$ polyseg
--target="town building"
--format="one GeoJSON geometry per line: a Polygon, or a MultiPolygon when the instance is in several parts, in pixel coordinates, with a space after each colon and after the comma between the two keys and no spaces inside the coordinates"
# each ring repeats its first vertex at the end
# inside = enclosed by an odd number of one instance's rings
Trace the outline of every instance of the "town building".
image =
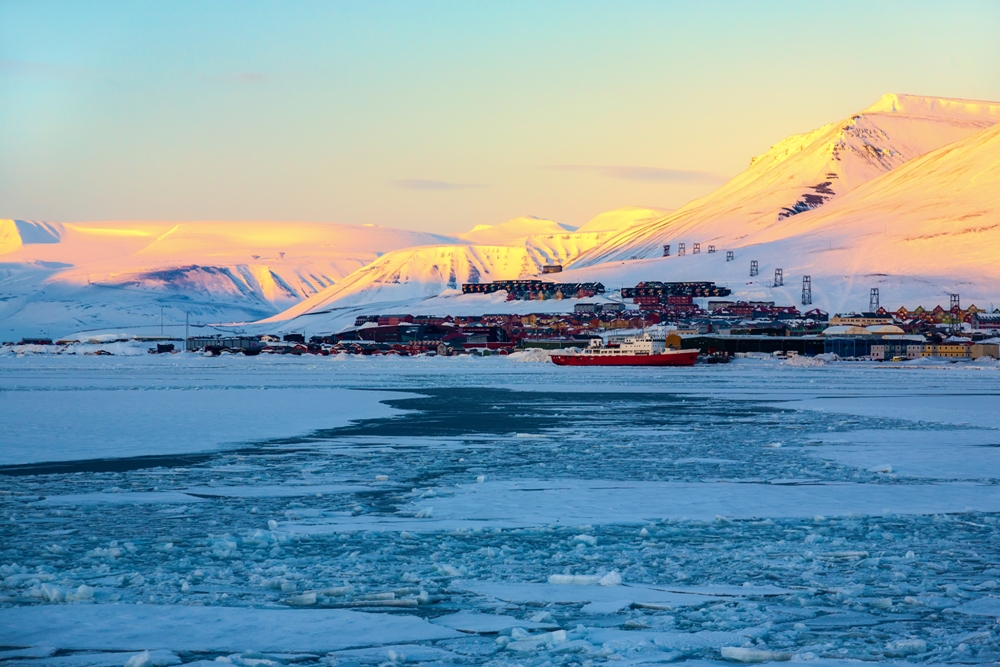
{"type": "Polygon", "coordinates": [[[921,353],[921,357],[934,357],[964,359],[971,359],[972,345],[964,343],[945,343],[935,344],[931,343],[923,346],[921,353]]]}
{"type": "Polygon", "coordinates": [[[574,313],[579,314],[587,314],[607,312],[621,312],[625,310],[625,304],[618,302],[608,302],[604,303],[598,302],[584,302],[574,305],[574,313]]]}
{"type": "Polygon", "coordinates": [[[893,324],[894,320],[892,316],[888,314],[872,313],[868,312],[866,313],[852,313],[845,315],[837,314],[832,317],[829,322],[831,326],[841,325],[850,326],[867,327],[873,325],[889,325],[893,324]]]}
{"type": "Polygon", "coordinates": [[[918,338],[912,339],[892,339],[880,341],[871,345],[870,359],[877,361],[890,361],[898,359],[904,359],[908,360],[920,357],[924,346],[923,342],[918,338]]]}
{"type": "Polygon", "coordinates": [[[1000,359],[1000,344],[994,343],[973,343],[971,346],[970,353],[973,360],[978,359],[983,357],[987,357],[995,359],[1000,359]]]}
{"type": "Polygon", "coordinates": [[[974,312],[970,318],[970,324],[974,330],[984,330],[993,331],[1000,330],[1000,313],[989,314],[984,312],[974,312]]]}

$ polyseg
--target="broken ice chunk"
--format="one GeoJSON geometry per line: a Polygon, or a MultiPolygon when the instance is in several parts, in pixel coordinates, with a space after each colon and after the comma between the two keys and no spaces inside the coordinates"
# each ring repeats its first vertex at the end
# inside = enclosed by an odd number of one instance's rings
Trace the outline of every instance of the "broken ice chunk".
{"type": "Polygon", "coordinates": [[[621,585],[622,581],[620,574],[616,571],[613,571],[608,573],[601,578],[598,583],[602,586],[616,586],[621,585]]]}
{"type": "Polygon", "coordinates": [[[921,639],[904,639],[888,642],[885,653],[889,657],[902,657],[920,654],[926,652],[927,648],[926,641],[921,639]]]}
{"type": "Polygon", "coordinates": [[[576,575],[554,574],[549,576],[547,583],[557,585],[592,585],[600,583],[602,577],[598,575],[576,575]]]}
{"type": "Polygon", "coordinates": [[[777,661],[786,661],[791,660],[793,654],[789,653],[740,647],[722,647],[721,650],[722,657],[734,661],[746,663],[751,663],[777,661]]]}
{"type": "Polygon", "coordinates": [[[309,591],[293,597],[286,599],[285,603],[292,606],[310,606],[316,604],[317,600],[317,594],[313,591],[309,591]]]}

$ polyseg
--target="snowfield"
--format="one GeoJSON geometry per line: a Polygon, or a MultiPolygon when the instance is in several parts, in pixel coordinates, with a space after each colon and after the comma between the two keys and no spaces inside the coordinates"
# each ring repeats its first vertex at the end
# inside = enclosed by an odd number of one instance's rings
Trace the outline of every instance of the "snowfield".
{"type": "Polygon", "coordinates": [[[995,414],[1000,368],[994,365],[899,366],[833,361],[810,367],[747,359],[724,366],[660,369],[576,369],[506,358],[205,357],[188,354],[120,357],[5,355],[0,364],[0,661],[17,667],[205,665],[554,665],[797,661],[824,665],[863,661],[978,664],[1000,660],[1000,483],[1000,419],[995,414]]]}

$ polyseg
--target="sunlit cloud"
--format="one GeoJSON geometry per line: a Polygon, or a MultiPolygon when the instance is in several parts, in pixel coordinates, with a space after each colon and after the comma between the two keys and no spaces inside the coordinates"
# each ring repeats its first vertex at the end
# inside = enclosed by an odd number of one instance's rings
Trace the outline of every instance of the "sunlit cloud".
{"type": "Polygon", "coordinates": [[[685,170],[640,166],[588,165],[546,165],[544,169],[556,171],[596,173],[605,177],[628,181],[669,183],[690,182],[717,183],[724,182],[727,178],[716,173],[692,170],[685,170]]]}
{"type": "Polygon", "coordinates": [[[392,181],[392,185],[397,188],[404,189],[435,191],[443,191],[482,188],[488,187],[484,184],[470,183],[456,183],[436,180],[418,179],[407,179],[403,180],[392,181]]]}

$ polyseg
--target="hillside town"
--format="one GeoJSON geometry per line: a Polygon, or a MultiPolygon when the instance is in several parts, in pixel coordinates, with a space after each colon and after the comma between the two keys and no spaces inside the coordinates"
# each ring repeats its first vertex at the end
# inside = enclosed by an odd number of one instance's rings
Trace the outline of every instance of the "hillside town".
{"type": "MultiPolygon", "coordinates": [[[[508,301],[525,302],[526,314],[434,315],[399,313],[357,316],[353,324],[339,331],[310,335],[294,332],[280,334],[189,336],[180,347],[168,336],[136,337],[158,346],[150,352],[196,351],[211,354],[371,355],[434,356],[507,354],[526,349],[559,350],[586,348],[593,338],[618,337],[637,331],[648,331],[664,340],[671,350],[698,350],[705,359],[717,361],[750,354],[815,356],[823,354],[845,359],[901,361],[925,358],[957,360],[1000,357],[1000,309],[989,313],[973,305],[963,308],[958,295],[952,295],[949,309],[942,306],[887,309],[878,305],[878,291],[873,289],[870,311],[830,315],[816,307],[802,312],[798,307],[766,301],[725,300],[731,290],[711,282],[642,282],[609,295],[601,283],[574,284],[534,280],[517,280],[463,285],[465,294],[506,292],[508,301]],[[538,313],[529,311],[532,301],[574,298],[572,311],[538,313]]],[[[56,340],[38,338],[21,340],[19,345],[66,345],[101,341],[78,338],[56,340]]]]}

